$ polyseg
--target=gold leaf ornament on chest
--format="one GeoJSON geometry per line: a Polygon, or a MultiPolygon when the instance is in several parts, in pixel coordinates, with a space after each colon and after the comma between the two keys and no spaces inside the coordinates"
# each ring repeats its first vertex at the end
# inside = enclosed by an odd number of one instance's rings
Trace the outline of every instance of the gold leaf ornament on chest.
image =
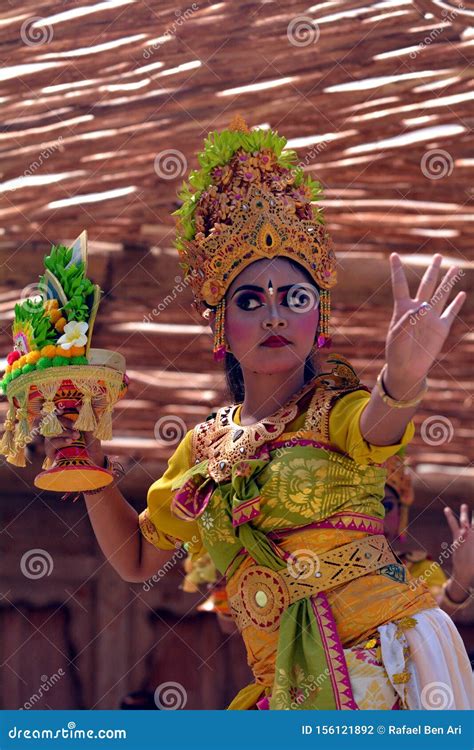
{"type": "Polygon", "coordinates": [[[297,404],[292,404],[281,409],[272,416],[251,425],[239,425],[233,420],[239,405],[224,407],[217,413],[215,426],[208,436],[207,450],[209,458],[208,468],[210,476],[218,482],[227,481],[231,478],[232,466],[238,461],[252,457],[263,444],[280,436],[285,429],[286,425],[297,417],[298,409],[297,404]]]}

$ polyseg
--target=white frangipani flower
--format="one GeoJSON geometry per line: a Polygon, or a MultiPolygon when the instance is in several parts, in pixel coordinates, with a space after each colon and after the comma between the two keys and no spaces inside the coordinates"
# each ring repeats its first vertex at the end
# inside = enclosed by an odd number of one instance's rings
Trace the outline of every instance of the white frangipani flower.
{"type": "Polygon", "coordinates": [[[57,340],[57,345],[66,350],[70,349],[72,347],[80,347],[85,346],[87,342],[87,338],[85,334],[88,329],[88,323],[86,322],[71,321],[64,326],[64,334],[57,340]]]}

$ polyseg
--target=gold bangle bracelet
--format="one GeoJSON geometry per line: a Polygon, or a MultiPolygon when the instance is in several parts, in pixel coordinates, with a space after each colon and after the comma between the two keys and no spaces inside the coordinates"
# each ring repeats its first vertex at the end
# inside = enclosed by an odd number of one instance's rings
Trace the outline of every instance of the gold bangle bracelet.
{"type": "Polygon", "coordinates": [[[424,379],[422,387],[419,393],[415,398],[408,400],[396,400],[389,395],[385,387],[383,380],[383,375],[388,365],[385,363],[377,378],[377,382],[376,382],[379,394],[384,403],[393,408],[409,408],[419,404],[428,389],[426,378],[424,379]]]}
{"type": "Polygon", "coordinates": [[[125,475],[125,471],[123,467],[119,462],[105,454],[103,468],[107,469],[112,472],[114,478],[112,482],[105,486],[96,489],[88,490],[83,491],[83,494],[92,495],[101,493],[105,491],[109,488],[116,486],[116,480],[123,477],[125,475]]]}

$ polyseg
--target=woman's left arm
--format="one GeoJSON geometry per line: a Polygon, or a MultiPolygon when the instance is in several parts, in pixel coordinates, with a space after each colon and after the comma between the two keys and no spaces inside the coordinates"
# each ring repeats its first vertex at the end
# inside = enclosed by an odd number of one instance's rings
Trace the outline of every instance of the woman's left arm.
{"type": "Polygon", "coordinates": [[[394,307],[385,347],[386,363],[383,372],[382,390],[377,384],[372,391],[371,397],[360,419],[360,429],[365,440],[374,445],[389,445],[399,442],[418,405],[417,396],[423,391],[426,376],[441,351],[452,325],[466,298],[466,292],[459,292],[451,302],[447,304],[451,289],[463,273],[457,266],[451,266],[438,285],[438,277],[443,255],[435,254],[422,279],[415,297],[411,298],[405,273],[399,254],[393,253],[390,257],[394,307]],[[384,400],[381,390],[397,402],[417,401],[413,406],[390,405],[390,399],[384,400]]]}

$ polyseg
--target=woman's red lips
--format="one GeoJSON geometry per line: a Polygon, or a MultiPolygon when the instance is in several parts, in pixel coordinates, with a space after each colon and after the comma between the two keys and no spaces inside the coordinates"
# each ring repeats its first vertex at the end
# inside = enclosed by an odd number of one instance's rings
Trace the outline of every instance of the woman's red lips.
{"type": "Polygon", "coordinates": [[[263,343],[262,341],[262,346],[277,347],[288,345],[290,343],[285,337],[281,336],[276,336],[275,335],[268,337],[263,343]]]}

